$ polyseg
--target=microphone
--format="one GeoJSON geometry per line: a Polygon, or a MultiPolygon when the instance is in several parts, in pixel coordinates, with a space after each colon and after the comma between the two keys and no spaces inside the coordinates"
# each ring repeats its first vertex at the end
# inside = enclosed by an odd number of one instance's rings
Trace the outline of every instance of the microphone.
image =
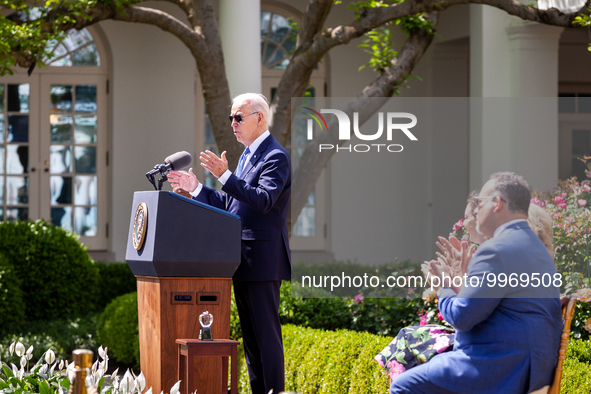
{"type": "Polygon", "coordinates": [[[173,154],[165,158],[164,164],[159,164],[157,165],[145,175],[148,176],[154,175],[159,173],[163,175],[167,173],[172,170],[174,171],[183,169],[187,167],[191,164],[192,160],[191,156],[188,152],[184,151],[180,151],[173,154]]]}

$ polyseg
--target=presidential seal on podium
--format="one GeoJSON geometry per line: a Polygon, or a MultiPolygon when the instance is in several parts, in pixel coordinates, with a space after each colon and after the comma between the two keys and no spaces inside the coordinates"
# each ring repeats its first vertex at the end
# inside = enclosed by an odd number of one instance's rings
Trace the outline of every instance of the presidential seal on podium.
{"type": "Polygon", "coordinates": [[[147,223],[148,215],[147,207],[146,203],[142,202],[138,206],[135,213],[134,219],[132,239],[133,239],[133,245],[136,250],[140,250],[144,242],[147,223]]]}

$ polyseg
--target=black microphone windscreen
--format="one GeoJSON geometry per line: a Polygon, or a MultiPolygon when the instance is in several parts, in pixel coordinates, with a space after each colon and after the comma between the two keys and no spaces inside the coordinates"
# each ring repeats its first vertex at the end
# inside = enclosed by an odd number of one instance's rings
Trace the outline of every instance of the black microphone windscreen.
{"type": "Polygon", "coordinates": [[[184,151],[180,151],[173,154],[169,156],[165,159],[165,163],[170,165],[171,169],[175,171],[180,170],[189,166],[192,162],[192,157],[188,152],[184,151]]]}

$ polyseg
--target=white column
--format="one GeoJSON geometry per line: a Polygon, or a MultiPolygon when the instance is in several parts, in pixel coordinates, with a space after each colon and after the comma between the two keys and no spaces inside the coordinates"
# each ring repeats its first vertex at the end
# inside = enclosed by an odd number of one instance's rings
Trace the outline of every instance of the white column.
{"type": "Polygon", "coordinates": [[[232,97],[242,93],[251,92],[262,93],[262,78],[260,36],[260,0],[242,0],[238,1],[220,0],[220,15],[219,19],[220,31],[223,48],[226,72],[232,97]]]}
{"type": "Polygon", "coordinates": [[[534,189],[546,190],[553,187],[558,176],[558,110],[557,106],[558,74],[558,45],[562,29],[534,23],[527,23],[489,7],[473,6],[471,22],[471,96],[483,98],[473,100],[470,113],[470,189],[478,189],[486,180],[490,174],[499,171],[513,171],[523,176],[534,189]]]}
{"type": "Polygon", "coordinates": [[[512,164],[514,171],[524,176],[533,189],[546,190],[554,187],[558,178],[558,103],[557,99],[558,87],[558,64],[559,42],[563,28],[528,22],[522,22],[507,29],[511,50],[512,97],[524,98],[518,102],[521,113],[515,113],[512,119],[512,164]]]}
{"type": "MultiPolygon", "coordinates": [[[[510,97],[510,77],[509,58],[510,50],[506,35],[507,17],[506,13],[493,7],[481,5],[470,5],[470,96],[475,98],[494,97],[510,97]]],[[[483,101],[477,99],[472,101],[470,109],[469,184],[469,190],[478,190],[493,171],[509,170],[509,152],[501,147],[499,138],[509,130],[506,118],[496,118],[483,101]]]]}

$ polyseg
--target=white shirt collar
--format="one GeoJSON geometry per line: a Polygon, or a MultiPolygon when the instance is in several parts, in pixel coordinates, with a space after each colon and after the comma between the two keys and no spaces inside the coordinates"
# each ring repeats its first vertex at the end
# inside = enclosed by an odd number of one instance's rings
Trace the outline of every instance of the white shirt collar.
{"type": "Polygon", "coordinates": [[[269,130],[267,130],[258,137],[253,142],[248,148],[249,148],[250,153],[247,157],[251,156],[257,150],[260,145],[270,134],[269,130]]]}
{"type": "Polygon", "coordinates": [[[499,226],[494,232],[493,237],[495,237],[497,236],[509,226],[515,223],[522,222],[527,222],[527,220],[525,219],[514,219],[499,226]]]}

